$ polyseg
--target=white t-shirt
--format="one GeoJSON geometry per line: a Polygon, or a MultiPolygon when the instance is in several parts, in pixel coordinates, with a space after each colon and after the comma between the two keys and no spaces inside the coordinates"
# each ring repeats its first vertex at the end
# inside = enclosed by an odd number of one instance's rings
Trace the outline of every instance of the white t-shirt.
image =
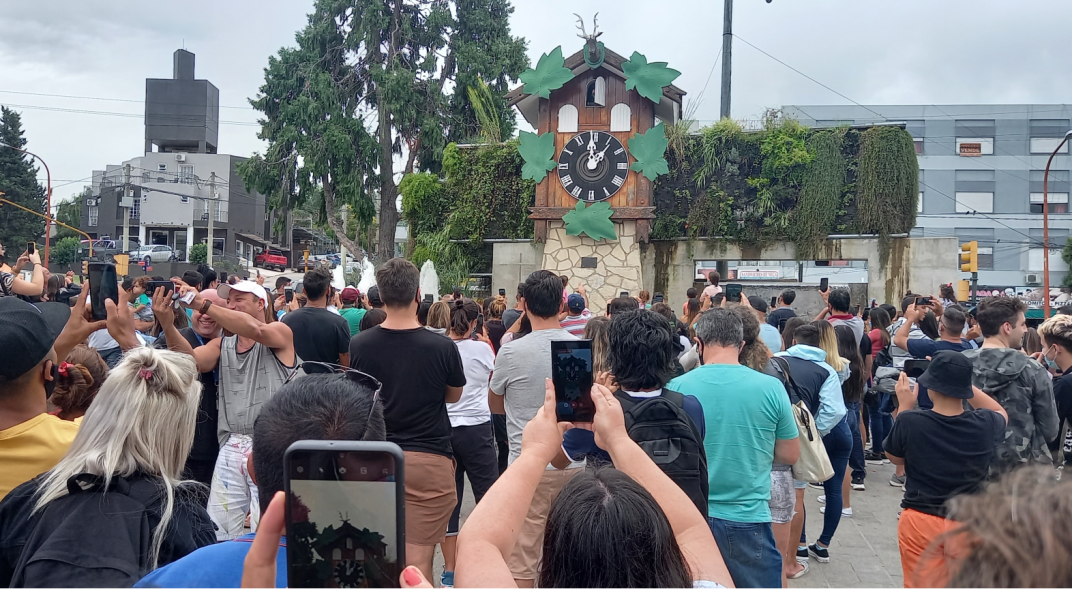
{"type": "Polygon", "coordinates": [[[466,380],[460,401],[446,404],[449,419],[452,427],[479,425],[491,421],[491,415],[488,403],[488,393],[490,376],[495,364],[495,356],[491,346],[481,341],[466,339],[455,341],[460,355],[466,380]]]}
{"type": "MultiPolygon", "coordinates": [[[[563,329],[551,329],[534,331],[514,341],[502,345],[496,359],[491,385],[491,391],[504,397],[510,453],[509,462],[513,462],[520,455],[523,429],[544,404],[545,380],[552,377],[551,341],[579,339],[563,329]]],[[[569,468],[577,468],[585,466],[583,461],[572,463],[569,468]]],[[[547,469],[555,469],[550,464],[547,469]]]]}

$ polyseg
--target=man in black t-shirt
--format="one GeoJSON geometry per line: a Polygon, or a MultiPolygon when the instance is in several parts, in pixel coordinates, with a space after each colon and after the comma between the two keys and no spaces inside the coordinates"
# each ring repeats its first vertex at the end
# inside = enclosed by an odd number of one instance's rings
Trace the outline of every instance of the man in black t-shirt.
{"type": "MultiPolygon", "coordinates": [[[[319,268],[306,272],[303,279],[304,292],[308,300],[305,306],[289,312],[280,320],[292,329],[296,355],[303,361],[310,361],[349,365],[349,347],[350,333],[348,321],[340,315],[327,310],[327,304],[330,299],[331,285],[331,274],[326,270],[319,268]]],[[[305,372],[325,371],[307,366],[305,372]]]]}
{"type": "MultiPolygon", "coordinates": [[[[904,313],[905,320],[894,334],[893,345],[907,351],[916,359],[924,359],[934,356],[937,352],[945,350],[960,352],[972,349],[972,345],[961,337],[966,321],[966,313],[959,307],[954,305],[944,309],[939,301],[934,301],[930,307],[909,305],[904,313]],[[928,309],[932,310],[938,318],[940,339],[936,341],[929,338],[909,338],[913,325],[920,321],[928,309]]],[[[921,409],[930,409],[932,405],[927,388],[920,386],[917,403],[921,409]]]]}
{"type": "Polygon", "coordinates": [[[422,327],[415,316],[421,297],[419,290],[420,272],[410,261],[394,257],[378,269],[376,275],[379,297],[383,302],[387,317],[381,325],[360,332],[350,340],[351,367],[369,374],[382,382],[382,399],[388,440],[399,445],[404,450],[406,465],[406,563],[420,568],[426,578],[431,578],[435,545],[444,542],[448,522],[457,501],[451,440],[452,432],[445,404],[460,401],[466,380],[458,347],[449,339],[422,327]]]}
{"type": "MultiPolygon", "coordinates": [[[[921,563],[921,556],[933,540],[949,528],[946,518],[948,500],[957,495],[976,492],[986,478],[998,444],[1003,441],[1008,415],[1001,405],[972,385],[972,362],[960,352],[939,350],[932,358],[930,366],[918,380],[919,386],[929,388],[933,410],[899,410],[892,429],[883,444],[884,451],[894,465],[904,465],[907,477],[898,528],[898,536],[905,586],[945,586],[943,555],[940,550],[921,563]],[[977,410],[965,411],[961,400],[966,400],[977,410]]],[[[902,373],[896,386],[900,409],[915,407],[916,400],[906,375],[902,373]]]]}
{"type": "Polygon", "coordinates": [[[782,292],[779,297],[777,303],[777,308],[771,311],[766,320],[768,324],[782,331],[781,321],[790,319],[797,316],[791,306],[795,299],[796,294],[794,290],[789,289],[782,292]]]}
{"type": "MultiPolygon", "coordinates": [[[[198,410],[193,444],[184,467],[184,477],[200,482],[206,485],[211,485],[212,476],[220,448],[218,436],[218,368],[209,372],[201,373],[200,378],[203,388],[198,410]]],[[[178,332],[194,349],[220,336],[221,329],[215,320],[196,309],[192,311],[192,326],[182,329],[178,332]]],[[[201,292],[201,296],[215,305],[226,306],[227,301],[221,298],[213,288],[201,292]]],[[[165,333],[161,333],[159,338],[153,343],[153,347],[168,350],[165,333]]],[[[208,489],[204,489],[203,503],[207,504],[208,496],[208,489]]]]}

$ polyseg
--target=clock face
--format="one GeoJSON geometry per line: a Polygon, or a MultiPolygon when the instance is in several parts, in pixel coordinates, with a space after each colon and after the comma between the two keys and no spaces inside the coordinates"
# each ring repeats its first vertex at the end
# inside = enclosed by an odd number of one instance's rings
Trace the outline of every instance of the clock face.
{"type": "Polygon", "coordinates": [[[577,199],[589,202],[606,200],[615,194],[623,185],[629,172],[628,154],[618,139],[609,133],[598,131],[587,131],[574,136],[561,150],[558,160],[558,175],[563,188],[577,199]]]}

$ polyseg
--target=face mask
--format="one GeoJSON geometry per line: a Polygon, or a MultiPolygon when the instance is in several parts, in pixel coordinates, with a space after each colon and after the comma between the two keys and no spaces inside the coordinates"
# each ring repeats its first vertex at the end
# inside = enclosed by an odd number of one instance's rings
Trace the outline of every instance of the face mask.
{"type": "MultiPolygon", "coordinates": [[[[1054,370],[1058,368],[1057,363],[1056,365],[1055,359],[1057,354],[1055,352],[1053,360],[1049,356],[1048,350],[1043,357],[1048,368],[1054,370]]],[[[1056,345],[1054,349],[1056,352],[1056,345]]]]}
{"type": "Polygon", "coordinates": [[[54,391],[56,387],[57,383],[58,371],[58,367],[56,364],[52,364],[51,369],[51,380],[46,379],[44,383],[44,387],[46,394],[46,399],[50,398],[54,391]]]}

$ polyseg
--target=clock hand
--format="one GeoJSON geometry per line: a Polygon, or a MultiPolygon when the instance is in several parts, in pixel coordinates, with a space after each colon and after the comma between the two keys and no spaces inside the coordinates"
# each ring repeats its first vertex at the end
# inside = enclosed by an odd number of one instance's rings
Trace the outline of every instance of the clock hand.
{"type": "Polygon", "coordinates": [[[609,148],[610,144],[608,141],[608,145],[599,153],[589,159],[589,170],[594,169],[596,165],[604,159],[606,150],[609,148]]]}

